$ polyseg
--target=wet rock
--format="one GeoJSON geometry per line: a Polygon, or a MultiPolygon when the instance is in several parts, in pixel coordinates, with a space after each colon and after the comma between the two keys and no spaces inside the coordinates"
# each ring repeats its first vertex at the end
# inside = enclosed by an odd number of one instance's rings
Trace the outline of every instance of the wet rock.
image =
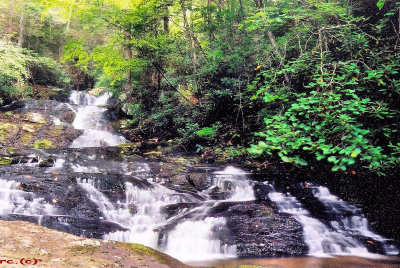
{"type": "Polygon", "coordinates": [[[308,248],[303,239],[303,233],[301,225],[293,218],[285,214],[277,214],[276,209],[271,203],[265,202],[245,202],[233,203],[225,202],[215,208],[210,214],[216,216],[227,216],[227,226],[230,232],[226,237],[221,237],[222,242],[229,245],[236,244],[237,248],[237,253],[239,257],[302,256],[308,253],[308,248]]]}
{"type": "Polygon", "coordinates": [[[179,204],[174,204],[168,205],[162,208],[162,212],[166,217],[167,219],[171,217],[176,215],[185,210],[194,208],[200,206],[200,204],[198,203],[177,203],[179,204]]]}
{"type": "Polygon", "coordinates": [[[41,167],[51,167],[53,166],[55,162],[53,158],[49,157],[49,158],[43,160],[39,162],[38,166],[41,167]]]}

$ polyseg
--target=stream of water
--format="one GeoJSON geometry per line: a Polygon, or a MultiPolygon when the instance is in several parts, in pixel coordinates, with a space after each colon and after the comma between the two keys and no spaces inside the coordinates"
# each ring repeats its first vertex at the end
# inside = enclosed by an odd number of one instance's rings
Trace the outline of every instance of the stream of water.
{"type": "MultiPolygon", "coordinates": [[[[217,216],[212,212],[226,204],[249,204],[258,202],[253,189],[256,182],[251,180],[251,175],[238,168],[230,166],[210,170],[208,174],[211,183],[207,188],[196,193],[176,190],[166,186],[164,180],[159,180],[153,175],[150,165],[146,163],[136,163],[133,167],[127,162],[110,161],[96,154],[85,156],[84,161],[74,154],[70,156],[59,154],[55,164],[46,170],[45,174],[57,174],[69,167],[75,181],[69,180],[72,175],[66,176],[66,187],[76,184],[79,191],[85,193],[90,203],[96,210],[93,214],[100,214],[99,220],[113,224],[119,228],[103,234],[104,239],[124,242],[139,243],[162,251],[184,262],[234,258],[238,256],[238,249],[236,243],[229,243],[224,238],[232,236],[228,222],[229,218],[225,216],[217,216]],[[110,177],[111,172],[121,180],[122,196],[112,199],[106,194],[116,190],[106,186],[98,176],[110,177]],[[172,216],[167,213],[167,208],[178,208],[172,216]],[[223,198],[215,198],[215,193],[224,193],[223,198]]],[[[320,219],[307,210],[300,200],[290,193],[277,191],[272,184],[265,182],[270,190],[266,198],[275,203],[280,213],[291,215],[302,226],[304,241],[308,247],[308,255],[322,257],[337,255],[372,257],[365,243],[379,243],[385,255],[399,255],[398,249],[393,245],[392,241],[381,236],[372,231],[367,219],[359,208],[343,201],[331,194],[328,188],[309,183],[306,190],[311,192],[316,201],[321,203],[325,213],[331,216],[330,220],[320,219]]],[[[70,104],[76,113],[73,127],[83,130],[83,134],[72,143],[71,148],[114,146],[126,142],[125,138],[113,132],[104,114],[110,95],[106,93],[98,97],[91,96],[74,90],[70,97],[70,104]]],[[[21,215],[37,217],[39,224],[44,216],[60,215],[61,208],[57,206],[57,200],[50,202],[51,198],[38,197],[32,192],[23,191],[19,182],[12,179],[0,179],[0,215],[21,215]]],[[[71,225],[70,221],[62,224],[71,225]]]]}

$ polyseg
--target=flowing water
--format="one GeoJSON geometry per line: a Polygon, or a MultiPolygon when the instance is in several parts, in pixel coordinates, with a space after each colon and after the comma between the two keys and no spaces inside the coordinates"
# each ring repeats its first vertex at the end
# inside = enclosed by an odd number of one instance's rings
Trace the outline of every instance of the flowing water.
{"type": "Polygon", "coordinates": [[[115,146],[126,142],[125,138],[109,131],[108,121],[104,114],[107,109],[106,105],[108,104],[110,97],[110,93],[105,93],[97,97],[77,91],[72,91],[69,102],[77,107],[73,109],[77,112],[73,124],[76,129],[84,130],[84,133],[72,143],[71,148],[93,147],[110,146],[115,146]]]}
{"type": "Polygon", "coordinates": [[[289,193],[284,193],[278,192],[271,186],[273,191],[268,194],[269,198],[278,205],[279,211],[293,215],[296,219],[303,227],[304,239],[309,248],[309,255],[319,257],[326,257],[330,255],[341,255],[371,257],[366,247],[358,237],[363,237],[373,239],[382,243],[385,253],[389,255],[397,255],[399,252],[396,247],[387,243],[389,240],[382,237],[370,231],[368,221],[358,208],[340,200],[337,196],[332,195],[326,187],[310,184],[306,184],[307,188],[311,188],[313,195],[319,199],[328,212],[334,215],[334,219],[327,223],[315,218],[307,211],[299,200],[289,193]]]}
{"type": "MultiPolygon", "coordinates": [[[[232,222],[229,215],[215,213],[225,207],[240,205],[259,204],[261,198],[274,202],[282,215],[290,215],[301,224],[303,239],[307,246],[309,255],[321,257],[336,255],[371,257],[366,243],[379,244],[383,254],[390,255],[398,255],[398,250],[391,241],[373,232],[361,209],[342,200],[330,193],[328,188],[319,185],[308,183],[306,188],[302,186],[302,191],[307,191],[328,218],[322,218],[307,209],[303,199],[296,198],[292,192],[276,190],[273,185],[267,182],[262,183],[270,190],[265,196],[256,197],[254,187],[261,182],[251,181],[251,174],[235,167],[206,167],[208,186],[196,192],[173,188],[167,182],[169,178],[160,179],[155,175],[151,165],[143,161],[110,158],[105,151],[101,153],[95,150],[71,149],[54,153],[56,157],[53,165],[43,170],[38,169],[38,163],[42,160],[32,161],[36,155],[28,156],[29,160],[10,169],[0,169],[4,177],[0,178],[0,217],[8,219],[26,219],[22,217],[34,217],[38,223],[43,223],[47,226],[78,234],[125,242],[139,243],[162,251],[182,261],[187,262],[234,258],[243,254],[243,245],[237,245],[232,238],[232,222]]],[[[72,143],[71,148],[101,147],[118,145],[126,142],[125,138],[113,132],[105,114],[110,97],[108,93],[96,97],[73,90],[70,97],[70,105],[76,113],[73,127],[83,130],[83,134],[72,143]]],[[[45,151],[33,151],[43,158],[49,156],[45,151]]],[[[242,225],[243,230],[257,227],[242,225]]],[[[246,236],[246,231],[236,236],[246,236]]],[[[54,117],[55,123],[60,120],[54,117]]]]}

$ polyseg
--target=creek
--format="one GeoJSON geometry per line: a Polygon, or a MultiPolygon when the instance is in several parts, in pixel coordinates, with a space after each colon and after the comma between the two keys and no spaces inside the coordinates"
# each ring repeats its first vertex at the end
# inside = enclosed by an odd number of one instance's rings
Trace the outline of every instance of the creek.
{"type": "Polygon", "coordinates": [[[107,93],[97,97],[74,91],[70,95],[68,106],[77,114],[72,125],[83,132],[68,148],[55,150],[27,149],[16,150],[12,164],[0,167],[0,220],[22,220],[78,235],[124,242],[139,243],[162,251],[186,263],[200,263],[217,259],[305,256],[323,257],[336,256],[353,256],[374,258],[385,255],[395,256],[400,253],[394,242],[374,232],[361,208],[342,200],[330,192],[329,188],[310,182],[295,183],[291,188],[278,187],[274,182],[274,178],[256,178],[244,169],[232,166],[192,165],[188,162],[180,164],[164,159],[149,159],[137,156],[126,157],[120,154],[119,145],[127,142],[124,137],[114,132],[105,115],[110,97],[107,93]]]}

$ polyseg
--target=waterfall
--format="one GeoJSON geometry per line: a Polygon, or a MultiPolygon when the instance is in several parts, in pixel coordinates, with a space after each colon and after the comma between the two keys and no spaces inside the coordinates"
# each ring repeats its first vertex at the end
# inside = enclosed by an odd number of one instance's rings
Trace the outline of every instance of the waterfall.
{"type": "Polygon", "coordinates": [[[105,93],[97,97],[77,91],[72,91],[70,98],[70,103],[77,106],[75,119],[72,125],[77,129],[84,130],[84,133],[73,142],[70,147],[73,148],[92,147],[115,146],[126,142],[125,138],[119,135],[109,132],[107,127],[108,121],[104,114],[107,109],[106,106],[110,97],[110,93],[105,93]]]}
{"type": "Polygon", "coordinates": [[[271,186],[273,190],[268,196],[270,200],[276,203],[280,212],[291,214],[303,227],[304,240],[309,248],[309,255],[313,256],[322,257],[333,255],[340,255],[359,256],[364,257],[369,256],[373,256],[363,244],[354,234],[355,231],[360,235],[377,240],[383,243],[386,254],[398,254],[397,249],[393,246],[389,245],[385,245],[385,239],[368,230],[367,221],[360,211],[353,206],[351,206],[344,202],[339,200],[339,198],[330,194],[326,187],[316,187],[313,191],[314,195],[331,211],[337,214],[336,220],[332,222],[328,225],[317,219],[312,217],[310,213],[303,206],[298,200],[289,193],[286,194],[278,192],[271,186]],[[343,209],[344,207],[351,216],[344,217],[343,209]]]}
{"type": "Polygon", "coordinates": [[[203,201],[193,196],[185,193],[179,193],[153,182],[149,174],[148,166],[139,166],[133,173],[141,174],[139,179],[148,181],[151,185],[146,188],[136,186],[130,182],[125,182],[125,201],[114,205],[100,191],[93,180],[79,181],[80,185],[88,194],[91,199],[109,220],[114,221],[130,230],[113,232],[105,235],[103,239],[125,242],[138,243],[161,250],[172,256],[184,261],[190,261],[223,258],[231,258],[236,256],[236,246],[223,244],[217,235],[229,232],[226,226],[226,218],[208,216],[209,210],[222,202],[234,202],[255,200],[252,184],[248,179],[245,172],[233,167],[228,167],[222,171],[213,173],[212,185],[201,194],[206,199],[201,206],[190,209],[184,209],[183,212],[168,220],[163,213],[162,208],[170,204],[198,203],[203,201]],[[187,219],[180,222],[166,234],[166,238],[162,239],[160,230],[179,216],[190,215],[187,219]],[[227,192],[230,196],[224,201],[213,200],[209,194],[217,190],[227,192]],[[160,245],[161,240],[167,241],[165,245],[160,245]]]}
{"type": "Polygon", "coordinates": [[[372,239],[381,243],[386,254],[391,255],[395,255],[399,254],[399,250],[393,245],[389,244],[390,240],[383,237],[371,231],[370,229],[368,220],[360,209],[340,199],[336,196],[332,195],[327,187],[315,185],[308,183],[309,186],[312,190],[313,195],[321,201],[325,208],[327,213],[334,215],[336,220],[330,222],[330,225],[337,230],[342,232],[355,234],[372,239]]]}
{"type": "Polygon", "coordinates": [[[38,218],[38,222],[40,225],[41,216],[46,215],[54,215],[56,211],[55,207],[44,200],[44,198],[37,198],[33,193],[27,192],[22,191],[19,183],[13,180],[7,181],[0,178],[0,215],[14,214],[21,215],[30,216],[34,216],[38,218]]]}

